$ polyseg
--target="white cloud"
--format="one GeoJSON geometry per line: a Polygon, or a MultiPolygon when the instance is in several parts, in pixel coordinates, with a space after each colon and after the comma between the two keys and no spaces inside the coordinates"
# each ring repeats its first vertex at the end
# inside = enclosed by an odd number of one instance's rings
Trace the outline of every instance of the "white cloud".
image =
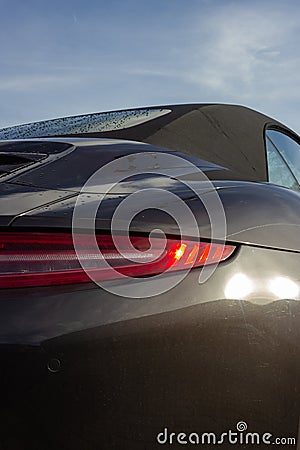
{"type": "Polygon", "coordinates": [[[194,54],[192,58],[192,68],[186,75],[187,79],[207,89],[229,95],[234,99],[245,100],[260,98],[268,99],[274,96],[278,97],[287,92],[291,93],[291,83],[299,85],[298,76],[300,65],[300,59],[298,55],[291,54],[288,47],[295,36],[299,36],[296,19],[290,16],[286,17],[269,9],[258,8],[254,9],[247,5],[237,6],[232,4],[206,17],[206,25],[202,19],[198,42],[194,49],[194,54]],[[286,84],[286,88],[282,90],[282,83],[286,84]],[[201,40],[204,35],[207,39],[201,40]]]}
{"type": "Polygon", "coordinates": [[[69,86],[70,83],[79,82],[75,77],[67,76],[41,75],[21,75],[17,76],[5,77],[0,77],[0,91],[8,91],[10,90],[23,92],[25,90],[41,89],[42,88],[46,89],[50,87],[54,88],[58,86],[69,86]]]}

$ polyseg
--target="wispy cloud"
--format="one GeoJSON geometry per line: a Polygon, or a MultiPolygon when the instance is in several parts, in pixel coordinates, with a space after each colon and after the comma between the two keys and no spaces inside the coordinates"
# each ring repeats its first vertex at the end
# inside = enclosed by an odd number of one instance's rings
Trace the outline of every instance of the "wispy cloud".
{"type": "Polygon", "coordinates": [[[78,83],[79,82],[78,78],[69,76],[60,76],[42,75],[38,76],[32,75],[18,75],[20,76],[8,77],[0,77],[0,91],[8,91],[10,90],[24,92],[24,90],[34,90],[52,88],[70,86],[70,84],[78,83]]]}
{"type": "MultiPolygon", "coordinates": [[[[240,4],[226,4],[217,11],[211,13],[208,21],[200,23],[201,29],[198,42],[193,46],[192,69],[186,73],[186,78],[208,89],[231,95],[237,98],[247,99],[262,95],[269,97],[268,88],[276,96],[275,83],[280,82],[298,82],[298,73],[294,70],[300,67],[300,60],[299,55],[292,54],[288,49],[291,42],[300,31],[296,18],[267,9],[258,6],[256,10],[248,4],[240,2],[240,4]],[[202,39],[206,35],[206,39],[202,39]]],[[[289,90],[291,85],[286,85],[289,90]]]]}

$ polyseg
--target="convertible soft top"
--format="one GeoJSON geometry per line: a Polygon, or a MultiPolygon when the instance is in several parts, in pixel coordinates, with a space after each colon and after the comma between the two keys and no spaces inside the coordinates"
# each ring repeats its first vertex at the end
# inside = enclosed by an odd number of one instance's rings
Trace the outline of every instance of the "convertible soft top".
{"type": "Polygon", "coordinates": [[[223,104],[184,104],[180,105],[166,105],[91,114],[55,119],[11,127],[0,130],[0,139],[65,136],[96,138],[115,138],[145,142],[184,152],[227,168],[230,172],[230,177],[252,181],[267,181],[266,159],[265,154],[264,131],[267,126],[279,128],[291,134],[297,141],[299,137],[278,121],[244,106],[223,104]]]}
{"type": "Polygon", "coordinates": [[[166,109],[170,109],[171,113],[130,128],[100,133],[90,133],[89,136],[106,137],[115,137],[146,142],[184,152],[226,167],[243,179],[257,181],[267,180],[264,135],[264,131],[267,126],[279,127],[291,132],[288,128],[277,121],[269,117],[243,106],[220,104],[192,104],[188,105],[173,105],[160,107],[166,109]]]}

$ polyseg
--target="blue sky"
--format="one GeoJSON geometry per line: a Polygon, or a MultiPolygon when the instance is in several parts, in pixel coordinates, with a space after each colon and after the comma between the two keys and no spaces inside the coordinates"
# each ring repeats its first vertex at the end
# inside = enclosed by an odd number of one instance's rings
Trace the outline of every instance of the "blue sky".
{"type": "Polygon", "coordinates": [[[140,0],[81,1],[33,0],[1,0],[0,33],[0,127],[63,116],[140,106],[193,102],[223,102],[243,104],[275,117],[300,133],[300,19],[300,3],[295,1],[275,1],[165,0],[144,1],[140,0]]]}

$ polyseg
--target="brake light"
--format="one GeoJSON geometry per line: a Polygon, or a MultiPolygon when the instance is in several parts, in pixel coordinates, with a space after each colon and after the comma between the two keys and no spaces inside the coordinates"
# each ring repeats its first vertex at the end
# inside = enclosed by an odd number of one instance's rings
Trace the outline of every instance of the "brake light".
{"type": "MultiPolygon", "coordinates": [[[[134,236],[130,237],[131,249],[128,243],[127,238],[123,236],[113,236],[120,253],[117,249],[111,235],[97,235],[97,244],[102,253],[95,253],[92,239],[90,235],[80,235],[80,257],[84,259],[95,279],[102,280],[116,279],[121,274],[133,277],[145,277],[175,270],[187,270],[207,264],[215,264],[225,260],[233,253],[235,247],[231,245],[224,245],[216,243],[197,242],[185,239],[167,239],[163,241],[159,238],[151,238],[151,249],[148,237],[134,236]],[[102,263],[104,259],[114,270],[112,270],[102,263]]],[[[68,284],[90,282],[90,278],[81,267],[74,249],[72,234],[68,233],[37,233],[14,232],[10,233],[0,233],[0,288],[9,288],[68,284]]]]}

